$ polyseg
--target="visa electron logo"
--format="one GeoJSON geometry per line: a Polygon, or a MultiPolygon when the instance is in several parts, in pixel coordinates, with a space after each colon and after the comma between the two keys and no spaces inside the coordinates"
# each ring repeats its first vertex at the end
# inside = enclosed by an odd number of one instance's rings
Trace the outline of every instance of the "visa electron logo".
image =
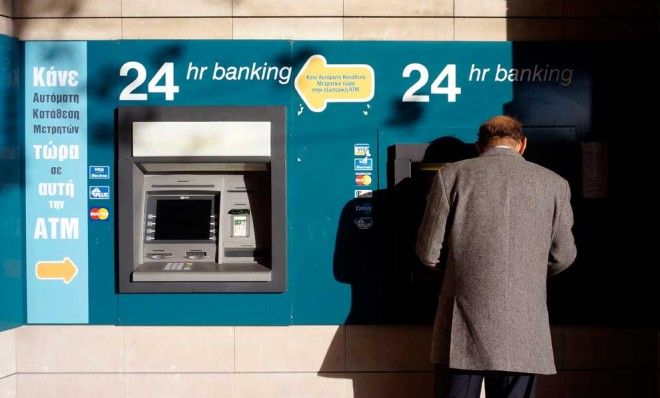
{"type": "Polygon", "coordinates": [[[110,167],[108,166],[89,166],[89,179],[110,179],[110,167]]]}

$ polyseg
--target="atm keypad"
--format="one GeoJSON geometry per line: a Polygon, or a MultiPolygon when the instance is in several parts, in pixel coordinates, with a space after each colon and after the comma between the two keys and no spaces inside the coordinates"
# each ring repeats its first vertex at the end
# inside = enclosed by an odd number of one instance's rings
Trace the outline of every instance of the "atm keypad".
{"type": "Polygon", "coordinates": [[[166,263],[163,269],[165,271],[190,271],[191,269],[192,263],[178,262],[170,262],[166,263]]]}

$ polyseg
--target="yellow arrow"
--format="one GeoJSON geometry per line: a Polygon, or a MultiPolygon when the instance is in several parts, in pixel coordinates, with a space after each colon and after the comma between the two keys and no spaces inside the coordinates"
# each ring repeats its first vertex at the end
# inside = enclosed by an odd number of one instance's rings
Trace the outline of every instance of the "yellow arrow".
{"type": "Polygon", "coordinates": [[[373,98],[375,89],[375,74],[373,68],[366,64],[340,64],[328,65],[325,57],[317,54],[310,57],[303,66],[294,81],[295,88],[309,109],[315,112],[321,112],[325,109],[328,102],[368,102],[373,98]]]}
{"type": "Polygon", "coordinates": [[[61,280],[66,284],[70,283],[78,273],[78,269],[74,262],[68,257],[64,257],[63,261],[40,261],[36,263],[35,270],[37,278],[44,280],[61,280]]]}

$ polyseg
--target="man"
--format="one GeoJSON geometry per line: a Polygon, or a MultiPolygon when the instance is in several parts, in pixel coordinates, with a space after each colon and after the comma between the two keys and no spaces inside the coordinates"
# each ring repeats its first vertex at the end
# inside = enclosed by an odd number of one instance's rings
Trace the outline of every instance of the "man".
{"type": "Polygon", "coordinates": [[[479,397],[481,382],[485,377],[486,397],[535,397],[536,374],[556,374],[552,349],[546,301],[546,277],[562,271],[572,264],[577,254],[572,233],[573,215],[570,203],[570,188],[565,180],[551,171],[522,158],[527,142],[518,120],[505,116],[495,116],[480,126],[478,142],[479,157],[446,165],[437,173],[428,195],[425,213],[419,232],[416,250],[422,262],[429,266],[435,266],[439,260],[441,250],[446,250],[446,269],[436,314],[431,359],[436,365],[436,393],[439,397],[464,398],[479,397]]]}

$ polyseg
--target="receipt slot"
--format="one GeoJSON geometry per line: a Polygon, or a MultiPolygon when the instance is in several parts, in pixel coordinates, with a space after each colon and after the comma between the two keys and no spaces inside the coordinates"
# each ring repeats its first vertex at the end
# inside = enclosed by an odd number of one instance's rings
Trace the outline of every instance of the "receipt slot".
{"type": "Polygon", "coordinates": [[[128,107],[118,109],[117,210],[119,292],[284,292],[286,279],[285,138],[284,107],[128,107]]]}

